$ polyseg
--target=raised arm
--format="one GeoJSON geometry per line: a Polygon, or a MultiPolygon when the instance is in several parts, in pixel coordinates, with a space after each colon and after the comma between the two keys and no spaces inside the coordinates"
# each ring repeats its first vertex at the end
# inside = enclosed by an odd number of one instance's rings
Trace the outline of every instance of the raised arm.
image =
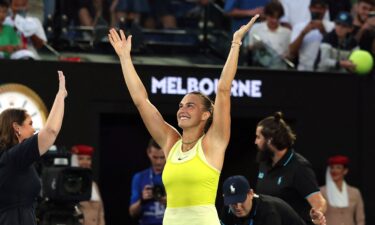
{"type": "Polygon", "coordinates": [[[111,44],[119,57],[126,85],[130,93],[131,97],[141,116],[143,121],[154,140],[161,146],[166,156],[167,156],[173,144],[178,140],[180,136],[177,130],[167,123],[164,120],[162,116],[156,108],[149,100],[147,92],[135,69],[130,56],[132,35],[126,38],[124,32],[120,29],[120,36],[115,29],[110,29],[109,39],[111,44]]]}
{"type": "MultiPolygon", "coordinates": [[[[304,39],[307,34],[313,29],[314,29],[313,24],[313,23],[309,22],[305,27],[298,35],[289,45],[289,58],[292,59],[297,58],[299,54],[299,51],[302,45],[304,39]]],[[[294,29],[293,32],[296,32],[294,29]]],[[[292,34],[292,38],[293,40],[293,36],[292,34]]]]}
{"type": "Polygon", "coordinates": [[[50,146],[54,143],[61,128],[64,112],[64,108],[65,104],[64,101],[67,95],[67,92],[65,86],[65,77],[62,71],[58,71],[59,79],[59,89],[54,101],[53,105],[48,117],[45,125],[40,131],[38,135],[38,144],[40,155],[46,153],[50,146]]]}
{"type": "Polygon", "coordinates": [[[217,155],[218,151],[224,153],[227,146],[229,142],[230,134],[230,99],[232,82],[236,73],[240,48],[242,39],[248,32],[251,27],[259,16],[258,14],[251,19],[249,23],[243,26],[238,30],[234,33],[231,48],[226,62],[223,68],[217,87],[217,91],[215,101],[213,117],[213,121],[211,126],[207,133],[206,138],[209,147],[205,153],[211,159],[210,155],[212,156],[217,155]],[[209,149],[215,150],[210,152],[209,149]]]}

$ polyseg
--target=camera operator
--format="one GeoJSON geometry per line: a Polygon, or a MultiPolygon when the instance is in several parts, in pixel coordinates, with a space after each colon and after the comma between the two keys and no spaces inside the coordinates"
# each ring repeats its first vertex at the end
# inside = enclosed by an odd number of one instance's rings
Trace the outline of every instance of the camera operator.
{"type": "Polygon", "coordinates": [[[139,225],[157,225],[162,224],[166,203],[166,197],[161,175],[166,161],[164,154],[159,145],[152,139],[149,142],[147,149],[147,154],[151,163],[151,167],[145,170],[139,172],[134,175],[132,181],[131,195],[130,202],[129,213],[131,217],[139,219],[139,225]]]}
{"type": "MultiPolygon", "coordinates": [[[[79,209],[83,214],[83,218],[82,225],[105,225],[104,214],[104,209],[99,190],[97,185],[93,180],[92,186],[91,199],[88,201],[83,201],[79,203],[79,209]]],[[[72,166],[78,166],[78,167],[91,169],[92,161],[92,156],[94,149],[93,147],[86,145],[76,145],[71,148],[72,156],[72,166]]]]}

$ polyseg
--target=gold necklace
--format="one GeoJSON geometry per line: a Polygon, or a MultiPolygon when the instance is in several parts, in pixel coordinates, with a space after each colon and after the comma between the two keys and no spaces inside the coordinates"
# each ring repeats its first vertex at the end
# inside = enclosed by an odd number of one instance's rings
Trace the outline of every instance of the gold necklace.
{"type": "Polygon", "coordinates": [[[198,141],[203,135],[201,135],[201,136],[196,139],[196,140],[189,142],[185,142],[181,139],[182,144],[189,145],[194,143],[198,141]]]}

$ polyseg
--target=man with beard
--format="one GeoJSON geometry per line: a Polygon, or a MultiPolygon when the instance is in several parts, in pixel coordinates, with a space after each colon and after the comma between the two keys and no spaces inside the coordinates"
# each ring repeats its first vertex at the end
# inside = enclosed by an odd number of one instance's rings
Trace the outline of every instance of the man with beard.
{"type": "Polygon", "coordinates": [[[260,163],[257,185],[256,187],[257,193],[269,195],[281,198],[291,206],[303,219],[308,224],[325,224],[325,218],[320,215],[326,211],[326,202],[321,193],[310,163],[304,157],[297,153],[292,148],[296,137],[288,124],[283,120],[281,112],[276,112],[274,116],[267,117],[258,123],[256,130],[256,136],[255,143],[259,151],[257,158],[260,163]]]}
{"type": "Polygon", "coordinates": [[[355,8],[355,15],[353,23],[354,27],[354,31],[352,32],[356,35],[356,39],[359,43],[361,40],[363,35],[367,32],[375,28],[375,17],[372,17],[371,14],[372,11],[375,10],[375,1],[373,0],[359,0],[356,7],[355,8]]]}
{"type": "Polygon", "coordinates": [[[375,57],[375,0],[359,0],[356,7],[354,21],[353,20],[354,29],[353,33],[358,43],[359,43],[360,49],[368,51],[375,57]]]}

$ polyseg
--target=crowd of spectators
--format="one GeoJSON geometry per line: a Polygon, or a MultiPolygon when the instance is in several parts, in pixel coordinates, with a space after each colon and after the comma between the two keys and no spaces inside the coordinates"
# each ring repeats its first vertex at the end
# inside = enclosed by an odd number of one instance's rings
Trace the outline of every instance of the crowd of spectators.
{"type": "MultiPolygon", "coordinates": [[[[87,0],[0,0],[0,20],[3,25],[0,28],[0,49],[2,58],[28,58],[39,59],[37,50],[49,43],[57,43],[61,37],[71,38],[77,38],[77,32],[68,31],[73,27],[75,31],[80,30],[78,37],[90,40],[95,38],[97,28],[108,31],[108,27],[116,27],[130,32],[135,25],[143,32],[151,30],[200,30],[195,34],[199,37],[204,31],[205,39],[211,30],[207,30],[207,26],[220,30],[230,38],[231,33],[255,15],[260,14],[261,18],[246,37],[244,46],[248,55],[246,62],[248,66],[259,66],[269,68],[294,68],[304,71],[353,71],[356,66],[347,59],[351,52],[357,49],[363,49],[375,56],[375,0],[345,0],[341,1],[327,0],[259,0],[255,1],[239,0],[87,0]],[[220,22],[212,16],[217,16],[212,9],[220,12],[220,22]],[[35,14],[35,5],[39,6],[39,13],[35,14]],[[14,28],[14,32],[9,30],[9,26],[14,28]]],[[[216,45],[224,45],[229,43],[215,42],[216,45]]]]}
{"type": "Polygon", "coordinates": [[[313,0],[304,0],[298,1],[286,0],[252,1],[251,5],[249,1],[231,0],[233,1],[225,1],[225,11],[227,16],[231,18],[233,27],[241,26],[246,19],[257,13],[263,15],[264,21],[254,26],[249,33],[249,40],[246,45],[249,51],[249,65],[260,66],[270,68],[280,68],[293,67],[302,71],[324,71],[351,72],[355,71],[355,64],[348,60],[351,53],[358,49],[366,50],[375,56],[375,21],[375,1],[371,0],[345,1],[313,0]]]}

